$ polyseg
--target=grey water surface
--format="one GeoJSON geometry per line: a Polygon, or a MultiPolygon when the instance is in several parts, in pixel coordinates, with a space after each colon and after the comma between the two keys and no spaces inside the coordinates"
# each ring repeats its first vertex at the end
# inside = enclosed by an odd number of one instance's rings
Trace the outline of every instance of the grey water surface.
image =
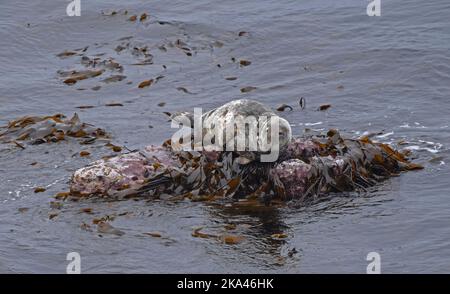
{"type": "Polygon", "coordinates": [[[81,16],[66,16],[67,1],[48,1],[0,0],[0,126],[23,115],[78,114],[82,120],[112,132],[114,143],[136,149],[149,144],[159,144],[174,132],[163,113],[200,107],[207,110],[237,98],[255,99],[274,107],[286,103],[295,109],[280,114],[291,122],[295,135],[301,135],[305,128],[320,130],[336,128],[352,137],[379,132],[377,140],[394,144],[402,140],[409,143],[398,147],[412,149],[415,162],[425,165],[424,170],[405,173],[389,180],[364,193],[336,194],[328,199],[306,207],[237,208],[198,202],[88,200],[79,202],[64,202],[56,217],[48,219],[55,209],[49,205],[56,193],[67,190],[71,172],[112,151],[99,145],[81,146],[74,139],[55,144],[27,145],[25,150],[9,145],[0,145],[0,273],[66,273],[66,254],[75,251],[81,254],[81,272],[89,273],[366,273],[368,252],[380,253],[382,273],[450,273],[450,171],[449,167],[450,121],[450,2],[446,0],[412,1],[382,0],[381,17],[367,17],[365,0],[326,1],[322,0],[139,1],[81,0],[81,16]],[[88,57],[113,58],[123,66],[123,73],[105,72],[100,76],[67,86],[58,74],[60,70],[84,69],[79,56],[57,57],[62,51],[84,48],[88,57]],[[214,239],[195,238],[190,234],[197,226],[208,232],[223,234],[225,224],[236,224],[236,229],[227,233],[244,237],[241,243],[229,245],[214,239]],[[125,233],[121,236],[98,234],[92,220],[107,215],[117,215],[111,224],[125,233]],[[153,56],[152,64],[135,65],[143,60],[130,49],[121,51],[116,48],[125,42],[141,49],[145,45],[153,56]],[[164,76],[148,88],[138,89],[139,82],[164,76]],[[115,73],[126,76],[122,81],[102,81],[115,73]],[[79,151],[88,149],[91,157],[77,157],[79,151]],[[316,111],[321,104],[331,104],[329,111],[316,111]],[[303,96],[307,107],[302,111],[297,103],[303,96]],[[33,193],[36,186],[47,187],[44,193],[33,193]],[[274,239],[271,234],[285,233],[288,238],[274,239]],[[242,87],[257,87],[252,92],[240,93],[242,87]],[[189,47],[190,56],[173,44],[189,47]],[[80,212],[80,208],[92,208],[93,215],[80,212]],[[160,232],[161,238],[149,236],[144,232],[160,232]],[[145,11],[150,17],[141,23],[139,17],[145,11]],[[106,107],[106,103],[122,103],[123,107],[106,107]],[[239,66],[239,60],[252,61],[249,66],[239,66]],[[92,227],[92,231],[81,228],[83,222],[92,227]],[[139,16],[135,22],[127,20],[133,14],[139,16]],[[83,105],[96,106],[89,109],[75,108],[83,105]]]}

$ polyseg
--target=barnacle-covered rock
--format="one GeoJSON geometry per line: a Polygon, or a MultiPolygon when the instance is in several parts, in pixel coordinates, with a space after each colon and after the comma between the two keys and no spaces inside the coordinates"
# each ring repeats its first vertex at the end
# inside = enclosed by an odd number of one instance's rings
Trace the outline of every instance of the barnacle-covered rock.
{"type": "Polygon", "coordinates": [[[292,198],[293,195],[303,195],[307,192],[311,178],[317,173],[314,166],[303,161],[295,158],[296,159],[289,159],[278,164],[272,169],[270,174],[272,178],[276,177],[281,183],[284,192],[287,196],[292,198]]]}
{"type": "Polygon", "coordinates": [[[278,161],[272,163],[254,162],[242,164],[240,152],[184,151],[174,152],[167,141],[163,146],[148,146],[141,152],[134,152],[95,162],[90,165],[75,172],[72,178],[71,192],[85,195],[96,194],[113,197],[149,193],[153,195],[164,193],[174,195],[183,195],[193,200],[205,200],[226,197],[230,198],[255,197],[265,200],[275,198],[304,200],[316,197],[328,192],[336,192],[362,190],[402,171],[422,168],[418,165],[410,163],[404,155],[385,144],[373,142],[366,138],[358,139],[343,139],[336,130],[330,130],[326,136],[319,136],[293,139],[284,149],[278,161]]]}
{"type": "Polygon", "coordinates": [[[326,136],[307,139],[303,141],[296,139],[288,146],[288,153],[284,154],[284,160],[274,166],[271,170],[270,175],[274,188],[283,199],[297,199],[304,200],[312,196],[318,196],[324,193],[333,191],[338,192],[357,190],[362,190],[403,171],[423,168],[419,165],[410,163],[404,154],[396,151],[386,144],[373,142],[367,138],[355,139],[343,139],[336,130],[330,130],[326,136]]]}
{"type": "Polygon", "coordinates": [[[96,161],[87,166],[76,171],[73,175],[71,181],[71,193],[74,195],[97,195],[113,197],[118,197],[129,196],[143,191],[144,186],[146,191],[151,191],[152,189],[161,190],[167,185],[172,184],[173,179],[183,172],[179,168],[180,164],[177,157],[168,148],[160,146],[147,146],[142,152],[133,152],[117,156],[96,161]]]}

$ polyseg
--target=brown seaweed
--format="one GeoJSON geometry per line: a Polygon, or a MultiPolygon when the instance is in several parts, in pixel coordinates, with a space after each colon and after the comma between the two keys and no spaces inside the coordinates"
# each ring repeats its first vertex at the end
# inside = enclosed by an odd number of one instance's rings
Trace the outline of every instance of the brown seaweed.
{"type": "Polygon", "coordinates": [[[138,88],[143,88],[151,86],[153,82],[153,79],[149,79],[149,80],[142,81],[138,86],[138,88]]]}
{"type": "Polygon", "coordinates": [[[57,142],[64,140],[68,137],[88,139],[109,138],[109,136],[103,129],[95,127],[89,124],[81,122],[76,112],[70,120],[62,114],[57,114],[50,116],[26,116],[9,122],[7,126],[5,126],[6,131],[0,132],[0,143],[13,143],[17,145],[20,144],[24,148],[18,141],[27,141],[31,144],[37,144],[57,142]]]}

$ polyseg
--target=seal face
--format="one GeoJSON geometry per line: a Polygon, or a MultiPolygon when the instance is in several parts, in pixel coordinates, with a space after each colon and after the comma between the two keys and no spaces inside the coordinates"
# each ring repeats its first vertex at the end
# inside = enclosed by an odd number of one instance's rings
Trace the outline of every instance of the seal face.
{"type": "Polygon", "coordinates": [[[202,115],[203,129],[203,143],[207,143],[211,142],[213,147],[228,151],[251,151],[262,152],[270,150],[280,150],[289,143],[292,137],[292,132],[289,122],[275,114],[270,108],[259,102],[252,100],[242,99],[232,101],[221,106],[202,115]],[[276,137],[272,137],[272,128],[276,128],[273,131],[276,137]]]}

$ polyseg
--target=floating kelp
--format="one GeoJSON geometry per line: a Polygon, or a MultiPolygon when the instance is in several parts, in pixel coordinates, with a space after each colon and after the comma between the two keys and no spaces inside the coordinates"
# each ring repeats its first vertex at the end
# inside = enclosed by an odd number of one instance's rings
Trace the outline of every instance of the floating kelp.
{"type": "Polygon", "coordinates": [[[73,71],[62,71],[58,72],[60,76],[64,78],[63,82],[68,85],[72,85],[78,82],[79,81],[95,77],[100,75],[105,71],[103,70],[84,70],[80,71],[76,70],[71,70],[73,71]]]}
{"type": "Polygon", "coordinates": [[[306,107],[306,99],[303,97],[302,96],[299,100],[299,105],[302,110],[304,110],[306,107]]]}
{"type": "Polygon", "coordinates": [[[108,143],[104,146],[111,148],[112,151],[117,152],[121,152],[123,148],[120,146],[114,145],[110,143],[108,143]]]}
{"type": "Polygon", "coordinates": [[[142,13],[144,14],[141,14],[140,18],[139,18],[141,22],[145,21],[147,18],[148,17],[146,13],[142,13]]]}
{"type": "Polygon", "coordinates": [[[241,66],[249,66],[251,63],[251,61],[245,60],[240,60],[239,63],[241,66]]]}
{"type": "Polygon", "coordinates": [[[293,109],[293,107],[289,105],[285,104],[280,104],[282,105],[278,106],[276,110],[282,112],[286,110],[288,110],[292,111],[293,109]]]}
{"type": "Polygon", "coordinates": [[[93,209],[91,208],[82,208],[81,210],[80,208],[80,213],[92,214],[93,213],[93,209]]]}
{"type": "Polygon", "coordinates": [[[117,103],[113,102],[114,103],[109,103],[105,104],[105,106],[112,107],[121,107],[125,106],[121,103],[117,103]]]}
{"type": "Polygon", "coordinates": [[[85,157],[90,155],[90,152],[86,151],[82,151],[78,154],[82,157],[85,157]]]}
{"type": "Polygon", "coordinates": [[[177,87],[176,89],[179,91],[183,92],[187,94],[194,94],[190,92],[187,88],[183,87],[177,87]]]}
{"type": "Polygon", "coordinates": [[[110,83],[119,82],[127,78],[125,77],[127,76],[121,75],[113,75],[109,77],[102,80],[100,81],[106,83],[110,83]]]}
{"type": "Polygon", "coordinates": [[[199,152],[193,151],[173,152],[168,141],[162,147],[150,146],[141,152],[133,152],[98,161],[75,172],[72,178],[71,193],[84,196],[95,195],[118,197],[144,195],[158,196],[162,194],[181,195],[194,201],[240,198],[259,199],[267,203],[275,199],[304,201],[316,198],[328,192],[361,191],[403,171],[418,169],[423,167],[408,161],[406,155],[385,144],[373,142],[366,137],[359,139],[343,139],[336,130],[331,130],[325,135],[297,138],[292,140],[281,153],[277,163],[262,163],[258,161],[242,164],[239,152],[199,152]]]}
{"type": "Polygon", "coordinates": [[[211,239],[215,239],[225,244],[230,245],[235,245],[241,242],[245,239],[245,237],[237,235],[223,234],[215,234],[200,232],[204,228],[202,227],[198,227],[200,228],[195,228],[191,234],[192,237],[198,238],[211,239]]]}
{"type": "Polygon", "coordinates": [[[122,15],[126,15],[128,14],[128,10],[124,9],[118,9],[120,10],[115,10],[101,11],[101,15],[106,16],[111,16],[122,15]]]}
{"type": "Polygon", "coordinates": [[[59,215],[59,213],[57,212],[49,212],[48,215],[49,219],[51,220],[59,215]]]}
{"type": "Polygon", "coordinates": [[[322,104],[324,105],[320,105],[317,110],[322,111],[328,110],[331,106],[331,104],[322,104]]]}
{"type": "Polygon", "coordinates": [[[44,192],[47,190],[43,187],[36,187],[34,191],[35,193],[39,193],[44,192]]]}
{"type": "Polygon", "coordinates": [[[78,106],[75,108],[82,109],[90,109],[95,107],[96,106],[88,105],[80,105],[82,106],[78,106]]]}
{"type": "Polygon", "coordinates": [[[243,236],[227,235],[223,235],[218,238],[222,241],[222,242],[228,245],[233,245],[237,244],[241,242],[245,239],[243,236]]]}
{"type": "Polygon", "coordinates": [[[121,236],[125,234],[124,232],[114,227],[108,223],[103,221],[97,223],[97,232],[101,234],[110,234],[118,236],[121,236]]]}
{"type": "Polygon", "coordinates": [[[275,233],[277,234],[272,234],[271,237],[272,238],[277,240],[282,239],[284,239],[288,237],[288,235],[284,233],[275,233]]]}
{"type": "MultiPolygon", "coordinates": [[[[122,25],[145,27],[160,26],[166,26],[165,33],[158,37],[153,35],[151,41],[137,34],[129,36],[122,36],[115,40],[106,40],[94,43],[80,49],[68,48],[62,52],[55,52],[55,57],[61,60],[62,66],[59,72],[60,82],[69,86],[81,84],[87,85],[76,90],[89,90],[97,91],[112,84],[121,82],[127,85],[132,83],[141,88],[151,87],[159,78],[147,77],[145,81],[130,81],[129,78],[135,76],[136,66],[154,68],[149,72],[170,68],[171,65],[178,66],[185,63],[187,57],[205,56],[201,60],[214,63],[218,68],[226,67],[229,62],[216,63],[217,57],[216,49],[225,47],[231,42],[237,42],[237,37],[221,31],[210,36],[192,35],[190,27],[180,22],[170,22],[157,19],[157,16],[145,11],[130,11],[126,14],[113,9],[103,13],[104,19],[109,18],[119,20],[122,25]],[[88,84],[89,79],[102,83],[96,85],[88,84]],[[126,71],[127,75],[119,74],[126,71]]],[[[251,60],[239,59],[229,56],[233,63],[242,68],[251,65],[251,60]]],[[[249,35],[244,31],[234,33],[240,36],[249,35]]],[[[255,89],[250,87],[243,90],[251,91],[255,89]]],[[[138,74],[142,74],[141,69],[138,74]]]]}
{"type": "Polygon", "coordinates": [[[163,235],[159,232],[147,232],[143,233],[143,234],[153,237],[157,238],[161,238],[162,236],[163,235]]]}
{"type": "Polygon", "coordinates": [[[68,119],[62,114],[58,114],[51,116],[26,116],[12,121],[5,127],[6,131],[0,133],[0,142],[5,143],[11,143],[20,144],[16,141],[28,141],[32,144],[38,144],[56,142],[67,139],[65,137],[71,137],[80,139],[80,144],[87,140],[95,140],[98,138],[108,138],[108,134],[103,129],[95,127],[89,124],[81,122],[77,114],[75,113],[72,118],[68,119]]]}
{"type": "Polygon", "coordinates": [[[18,208],[18,212],[23,213],[27,212],[28,210],[29,212],[29,208],[27,207],[20,207],[22,208],[18,208]]]}
{"type": "Polygon", "coordinates": [[[318,136],[303,140],[295,140],[288,148],[288,152],[284,154],[285,160],[275,166],[270,172],[271,182],[274,183],[274,188],[281,197],[287,199],[299,199],[303,200],[329,192],[338,192],[358,190],[364,190],[369,187],[392,176],[397,176],[400,172],[422,168],[422,166],[408,162],[405,153],[398,152],[386,144],[372,142],[366,136],[358,140],[343,139],[336,130],[330,130],[326,136],[318,136]]]}
{"type": "MultiPolygon", "coordinates": [[[[62,78],[64,83],[68,85],[73,85],[79,81],[97,77],[101,75],[107,71],[123,73],[123,66],[121,65],[112,58],[101,59],[100,57],[89,57],[85,55],[87,53],[83,52],[76,55],[82,55],[80,62],[81,65],[89,69],[75,69],[67,71],[65,70],[60,70],[56,73],[62,78]]],[[[106,78],[101,81],[107,83],[118,82],[123,80],[127,77],[123,75],[112,74],[111,76],[106,78]]]]}
{"type": "Polygon", "coordinates": [[[62,52],[56,55],[58,56],[56,57],[65,58],[72,56],[80,54],[78,53],[80,52],[70,51],[64,51],[62,52]]]}
{"type": "Polygon", "coordinates": [[[246,86],[248,87],[244,87],[239,90],[243,93],[247,93],[257,89],[257,87],[251,86],[246,86]]]}
{"type": "Polygon", "coordinates": [[[143,88],[148,87],[152,85],[154,80],[152,79],[148,79],[150,80],[141,81],[143,82],[139,83],[138,88],[143,88]]]}

